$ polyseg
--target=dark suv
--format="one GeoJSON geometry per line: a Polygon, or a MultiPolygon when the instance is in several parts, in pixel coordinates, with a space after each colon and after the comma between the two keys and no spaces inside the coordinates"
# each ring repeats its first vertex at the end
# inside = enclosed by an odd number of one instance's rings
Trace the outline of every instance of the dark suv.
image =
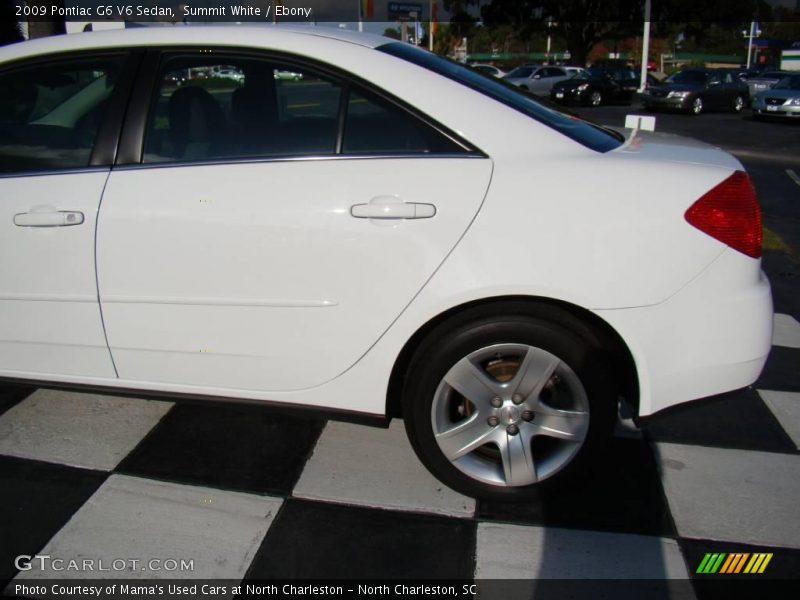
{"type": "Polygon", "coordinates": [[[739,112],[747,105],[748,93],[747,85],[738,77],[734,69],[719,69],[693,68],[679,71],[673,74],[661,85],[650,87],[641,97],[645,109],[652,111],[656,109],[672,109],[685,111],[696,116],[708,109],[725,109],[739,112]]]}

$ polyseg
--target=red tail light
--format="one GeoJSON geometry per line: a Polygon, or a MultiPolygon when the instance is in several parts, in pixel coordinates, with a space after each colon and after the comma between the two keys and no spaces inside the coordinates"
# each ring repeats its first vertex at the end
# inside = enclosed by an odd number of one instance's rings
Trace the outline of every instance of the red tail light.
{"type": "Polygon", "coordinates": [[[762,244],[762,231],[760,210],[754,189],[748,175],[741,171],[736,171],[732,175],[699,198],[684,214],[687,222],[709,235],[750,257],[757,258],[761,256],[762,244]]]}

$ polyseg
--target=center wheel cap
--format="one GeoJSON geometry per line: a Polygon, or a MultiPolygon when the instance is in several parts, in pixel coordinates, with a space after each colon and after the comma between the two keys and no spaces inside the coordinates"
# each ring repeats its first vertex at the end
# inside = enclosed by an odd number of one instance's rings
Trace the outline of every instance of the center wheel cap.
{"type": "Polygon", "coordinates": [[[521,417],[520,410],[515,406],[506,406],[500,410],[499,416],[500,418],[500,422],[505,426],[519,423],[521,417]]]}

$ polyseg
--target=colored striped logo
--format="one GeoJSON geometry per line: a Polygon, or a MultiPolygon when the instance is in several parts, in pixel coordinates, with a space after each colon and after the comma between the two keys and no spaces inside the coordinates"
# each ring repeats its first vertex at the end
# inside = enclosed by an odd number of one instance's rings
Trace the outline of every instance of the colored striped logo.
{"type": "Polygon", "coordinates": [[[762,574],[773,557],[773,553],[706,553],[695,573],[702,574],[762,574]]]}

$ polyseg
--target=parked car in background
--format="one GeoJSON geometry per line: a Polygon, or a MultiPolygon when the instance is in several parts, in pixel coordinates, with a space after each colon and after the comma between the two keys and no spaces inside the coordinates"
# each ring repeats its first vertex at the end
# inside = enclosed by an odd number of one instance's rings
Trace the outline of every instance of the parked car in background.
{"type": "Polygon", "coordinates": [[[632,103],[639,85],[638,75],[633,69],[613,67],[592,67],[587,70],[583,70],[570,79],[556,83],[551,90],[550,95],[551,100],[563,104],[573,103],[594,106],[613,102],[632,103]]]}
{"type": "Polygon", "coordinates": [[[740,113],[747,103],[748,93],[746,84],[736,77],[730,69],[685,69],[672,74],[660,85],[649,88],[640,96],[645,110],[667,109],[680,110],[697,116],[708,109],[725,109],[740,113]]]}
{"type": "MultiPolygon", "coordinates": [[[[745,387],[757,380],[770,350],[773,318],[770,285],[760,268],[762,224],[756,193],[741,163],[728,153],[696,141],[635,130],[606,128],[549,107],[497,80],[404,42],[331,28],[221,27],[142,28],[48,37],[0,47],[0,379],[42,385],[312,409],[331,417],[385,426],[401,416],[413,449],[436,478],[464,494],[497,500],[531,500],[546,486],[582,481],[587,469],[614,471],[614,454],[602,452],[617,422],[621,397],[639,418],[681,403],[745,387]],[[229,93],[189,80],[179,87],[169,82],[169,73],[226,66],[244,73],[242,84],[229,93]],[[302,84],[275,78],[280,72],[302,75],[302,84]]],[[[346,459],[357,465],[370,458],[354,453],[346,459]]]]}
{"type": "Polygon", "coordinates": [[[573,76],[575,71],[569,72],[566,67],[550,66],[522,66],[513,70],[504,76],[504,81],[522,88],[536,95],[545,96],[549,94],[553,85],[561,81],[566,80],[573,76]]]}
{"type": "Polygon", "coordinates": [[[223,68],[218,70],[214,72],[214,77],[225,79],[230,79],[236,82],[240,82],[244,80],[244,75],[241,71],[234,69],[227,69],[223,68]]]}
{"type": "Polygon", "coordinates": [[[482,73],[493,76],[499,78],[506,76],[506,72],[495,66],[490,64],[476,63],[469,66],[476,70],[482,73]]]}
{"type": "Polygon", "coordinates": [[[769,89],[790,74],[786,71],[774,70],[769,71],[765,71],[746,79],[746,84],[748,88],[750,98],[754,98],[759,92],[769,89]]]}
{"type": "Polygon", "coordinates": [[[753,117],[758,118],[775,118],[800,120],[800,73],[790,75],[782,79],[769,89],[757,93],[752,101],[753,117]]]}

